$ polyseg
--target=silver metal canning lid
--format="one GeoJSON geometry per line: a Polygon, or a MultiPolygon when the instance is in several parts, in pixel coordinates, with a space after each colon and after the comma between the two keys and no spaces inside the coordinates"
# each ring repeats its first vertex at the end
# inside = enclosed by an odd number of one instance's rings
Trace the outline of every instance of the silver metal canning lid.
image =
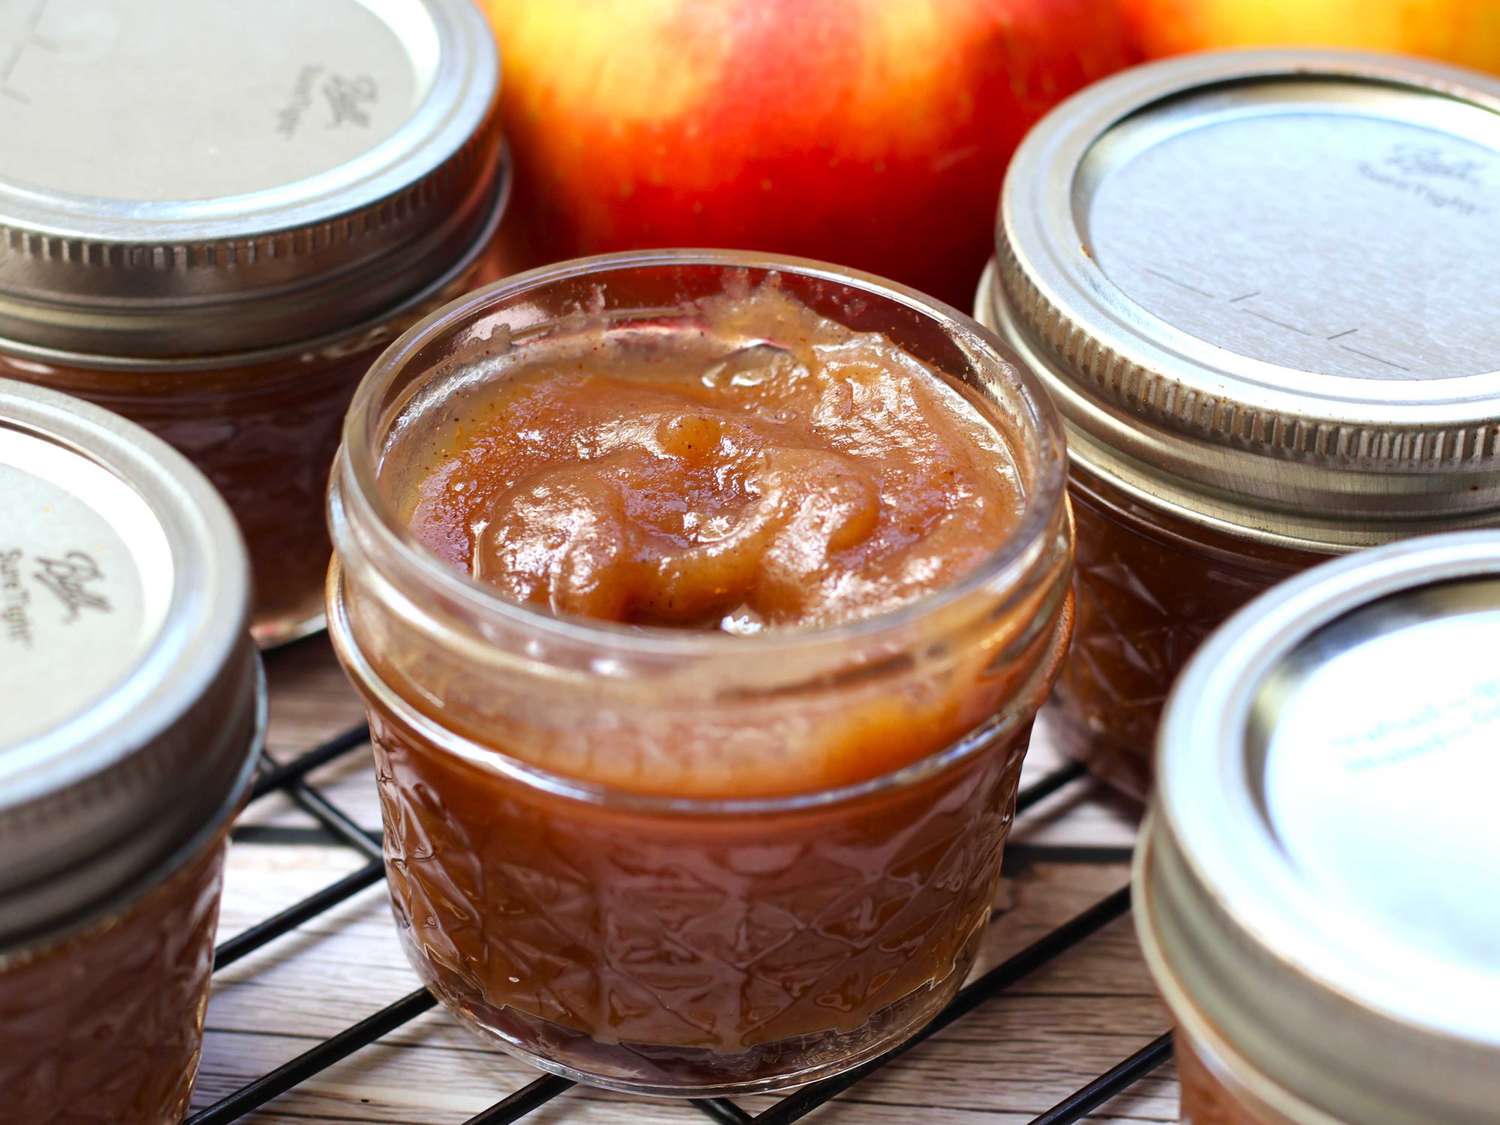
{"type": "Polygon", "coordinates": [[[1008,172],[998,219],[996,262],[979,298],[980,311],[1044,377],[1067,419],[1074,457],[1151,502],[1264,538],[1334,550],[1495,519],[1500,506],[1500,324],[1492,310],[1500,285],[1500,81],[1461,70],[1394,56],[1275,50],[1188,56],[1127,71],[1081,92],[1056,109],[1027,136],[1008,172]]]}
{"type": "Polygon", "coordinates": [[[1326,563],[1274,589],[1234,617],[1203,646],[1175,688],[1160,728],[1155,804],[1137,855],[1137,924],[1148,961],[1180,1024],[1258,1101],[1291,1121],[1406,1125],[1492,1123],[1500,1094],[1500,841],[1495,814],[1500,761],[1500,531],[1469,531],[1410,540],[1326,563]]]}
{"type": "Polygon", "coordinates": [[[248,562],[235,524],[224,503],[200,472],[166,444],[113,414],[53,392],[0,379],[0,856],[0,948],[55,929],[103,907],[228,813],[252,771],[264,704],[256,655],[246,633],[249,598],[248,562]]]}
{"type": "Polygon", "coordinates": [[[0,15],[5,61],[0,73],[0,322],[6,351],[153,359],[231,354],[322,337],[378,317],[438,282],[490,228],[500,201],[500,142],[494,116],[500,65],[485,19],[467,0],[259,0],[83,0],[77,3],[7,5],[0,15]]]}

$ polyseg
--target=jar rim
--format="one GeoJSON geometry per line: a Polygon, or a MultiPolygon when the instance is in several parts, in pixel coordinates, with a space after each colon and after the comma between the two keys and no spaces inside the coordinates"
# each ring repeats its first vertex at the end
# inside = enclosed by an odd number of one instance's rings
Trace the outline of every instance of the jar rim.
{"type": "Polygon", "coordinates": [[[983,273],[976,292],[975,319],[1001,336],[1042,379],[1062,415],[1069,461],[1127,493],[1134,502],[1235,538],[1280,548],[1335,555],[1421,534],[1494,525],[1497,499],[1487,473],[1481,472],[1479,486],[1461,487],[1436,474],[1382,472],[1269,458],[1264,454],[1227,445],[1209,446],[1104,407],[1076,389],[1019,325],[1013,308],[1000,292],[994,258],[983,273]],[[1283,472],[1270,495],[1252,483],[1268,469],[1283,472]],[[1210,451],[1213,458],[1198,466],[1196,459],[1210,451]]]}
{"type": "Polygon", "coordinates": [[[454,300],[410,328],[378,357],[356,391],[346,418],[332,489],[347,504],[340,481],[346,476],[371,517],[371,533],[404,564],[465,610],[509,624],[527,627],[554,639],[583,645],[601,643],[637,655],[691,656],[737,652],[757,654],[844,644],[896,632],[1010,575],[1009,587],[1018,587],[1043,551],[1065,501],[1066,459],[1061,420],[1039,381],[990,330],[954,308],[904,285],[848,268],[787,255],[722,249],[683,248],[622,252],[572,259],[508,277],[454,300]],[[504,598],[493,588],[443,562],[418,542],[379,487],[376,443],[368,439],[377,423],[382,394],[424,347],[443,333],[470,320],[486,308],[555,282],[634,269],[703,266],[797,276],[831,283],[904,307],[1001,360],[1027,408],[1027,442],[1012,443],[1012,455],[1033,460],[1019,520],[995,550],[963,578],[884,612],[823,628],[774,630],[748,636],[606,622],[553,615],[504,598]]]}

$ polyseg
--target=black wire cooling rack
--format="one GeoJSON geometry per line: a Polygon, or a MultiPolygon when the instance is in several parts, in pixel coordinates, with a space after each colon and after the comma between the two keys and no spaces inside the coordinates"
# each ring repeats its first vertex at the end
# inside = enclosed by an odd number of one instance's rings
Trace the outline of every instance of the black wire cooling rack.
{"type": "MultiPolygon", "coordinates": [[[[273,793],[282,792],[341,842],[367,858],[364,866],[223,942],[215,951],[216,973],[384,878],[380,838],[366,831],[306,780],[311,772],[367,744],[369,729],[360,724],[284,762],[263,754],[261,772],[250,798],[252,803],[273,793]]],[[[1004,993],[1006,989],[1126,913],[1130,907],[1129,887],[1112,893],[966,985],[930,1024],[901,1046],[846,1073],[801,1087],[758,1113],[752,1114],[728,1098],[697,1099],[692,1102],[709,1120],[730,1125],[785,1125],[800,1119],[980,1005],[1004,993]]],[[[438,1005],[426,989],[418,989],[189,1117],[185,1125],[218,1125],[239,1121],[267,1103],[438,1005]]],[[[1172,1053],[1169,1031],[1091,1081],[1033,1120],[1030,1125],[1062,1125],[1077,1121],[1157,1068],[1172,1053]]],[[[573,1086],[570,1080],[542,1073],[464,1125],[499,1125],[519,1121],[573,1086]]],[[[1072,764],[1057,769],[1025,787],[1018,796],[1017,815],[1086,775],[1081,766],[1072,764]]]]}

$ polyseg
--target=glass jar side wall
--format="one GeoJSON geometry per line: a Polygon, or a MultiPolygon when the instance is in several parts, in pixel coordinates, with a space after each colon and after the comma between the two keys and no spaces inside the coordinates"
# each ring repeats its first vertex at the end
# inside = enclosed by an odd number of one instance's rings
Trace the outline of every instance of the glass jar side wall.
{"type": "Polygon", "coordinates": [[[42,948],[0,954],[0,1121],[0,1125],[166,1125],[180,1121],[187,1109],[198,1065],[209,988],[227,837],[220,832],[202,852],[119,914],[42,948]]]}
{"type": "Polygon", "coordinates": [[[426,983],[466,1020],[555,1071],[642,1092],[698,1093],[783,1085],[847,1067],[901,1039],[936,1013],[962,982],[996,889],[1028,732],[997,738],[959,765],[920,784],[845,803],[787,814],[702,816],[653,815],[583,803],[509,781],[450,755],[375,704],[372,715],[393,909],[408,956],[426,983]]]}
{"type": "Polygon", "coordinates": [[[1093,773],[1140,798],[1150,790],[1156,731],[1162,707],[1180,671],[1207,636],[1242,606],[1283,579],[1324,560],[1325,556],[1255,544],[1150,510],[1075,463],[1070,472],[1070,490],[1077,530],[1075,581],[1077,617],[1073,644],[1047,712],[1062,750],[1088,764],[1093,773]]]}
{"type": "Polygon", "coordinates": [[[974,645],[929,645],[923,659],[893,660],[888,674],[763,698],[714,697],[673,703],[652,675],[635,685],[552,690],[546,679],[472,682],[462,664],[391,624],[390,611],[365,589],[334,596],[333,639],[372,716],[393,904],[409,956],[423,978],[461,1017],[555,1071],[638,1092],[690,1094],[778,1087],[844,1069],[902,1039],[934,1014],[960,984],[995,890],[1031,720],[1055,676],[1072,624],[1063,533],[1037,587],[1013,616],[1028,623],[1019,646],[1012,618],[996,624],[974,645]],[[948,760],[911,781],[875,777],[858,797],[765,799],[755,812],[698,800],[686,813],[625,791],[584,799],[514,774],[514,761],[596,761],[598,754],[647,755],[665,771],[701,760],[711,773],[737,754],[802,761],[810,750],[791,740],[836,731],[880,761],[948,760]],[[445,701],[440,712],[404,694],[415,652],[445,701]],[[998,720],[950,760],[948,743],[991,715],[998,720]],[[403,676],[384,658],[401,649],[403,676]]]}

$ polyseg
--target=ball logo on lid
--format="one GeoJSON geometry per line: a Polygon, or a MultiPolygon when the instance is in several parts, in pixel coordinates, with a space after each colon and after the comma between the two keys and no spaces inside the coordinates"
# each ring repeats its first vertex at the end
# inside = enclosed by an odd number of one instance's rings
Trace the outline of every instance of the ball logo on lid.
{"type": "Polygon", "coordinates": [[[107,613],[113,612],[108,597],[92,588],[92,584],[108,582],[96,559],[83,550],[71,550],[62,558],[39,556],[36,561],[39,568],[34,577],[62,603],[67,613],[65,620],[70,623],[76,620],[82,610],[87,609],[107,613]]]}
{"type": "Polygon", "coordinates": [[[1436,145],[1420,146],[1396,143],[1380,161],[1361,161],[1358,166],[1360,174],[1367,180],[1392,187],[1436,209],[1448,209],[1462,215],[1487,214],[1492,209],[1475,198],[1476,192],[1482,192],[1485,186],[1481,173],[1488,169],[1487,163],[1477,159],[1458,157],[1436,145]]]}
{"type": "Polygon", "coordinates": [[[314,106],[316,90],[326,105],[327,113],[321,122],[325,128],[334,129],[346,124],[367,129],[371,126],[371,109],[379,102],[380,88],[377,80],[368,74],[350,76],[327,72],[324,65],[311,64],[301,67],[291,99],[277,114],[277,133],[289,139],[295,137],[314,106]]]}
{"type": "Polygon", "coordinates": [[[419,55],[424,36],[420,8],[387,18],[380,6],[341,0],[308,5],[300,0],[257,0],[252,19],[237,0],[77,0],[68,4],[17,4],[0,9],[0,40],[7,44],[8,63],[0,70],[0,104],[7,106],[1,125],[0,178],[25,187],[113,199],[174,200],[210,199],[272,188],[310,177],[358,157],[403,127],[427,91],[419,55]]]}

